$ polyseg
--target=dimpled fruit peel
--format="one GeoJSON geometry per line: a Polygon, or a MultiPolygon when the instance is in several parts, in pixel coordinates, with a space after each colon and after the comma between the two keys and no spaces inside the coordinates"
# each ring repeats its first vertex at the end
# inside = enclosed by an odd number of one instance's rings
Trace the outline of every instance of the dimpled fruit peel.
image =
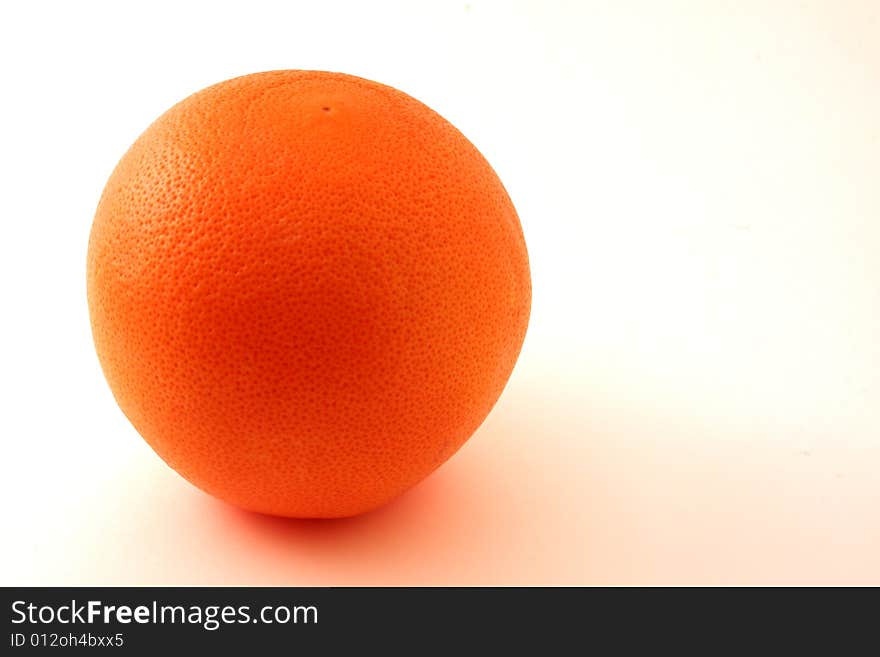
{"type": "Polygon", "coordinates": [[[518,216],[500,180],[482,155],[456,128],[422,103],[391,87],[344,74],[288,70],[247,75],[210,86],[172,107],[141,135],[117,164],[100,198],[90,236],[87,263],[88,302],[95,346],[107,381],[122,411],[159,456],[189,481],[212,495],[245,509],[289,517],[344,517],[375,509],[410,488],[448,459],[481,424],[498,398],[516,362],[528,324],[531,290],[527,252],[518,216]]]}

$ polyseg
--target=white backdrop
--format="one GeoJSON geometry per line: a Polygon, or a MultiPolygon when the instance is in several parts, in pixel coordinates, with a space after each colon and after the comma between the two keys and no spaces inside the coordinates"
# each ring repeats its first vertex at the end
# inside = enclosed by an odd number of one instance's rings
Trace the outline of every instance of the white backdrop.
{"type": "Polygon", "coordinates": [[[1,584],[323,584],[880,583],[880,62],[880,4],[869,2],[472,2],[4,3],[0,6],[0,225],[2,449],[0,483],[4,512],[0,560],[1,584]],[[532,321],[520,362],[501,401],[470,443],[436,474],[398,502],[367,517],[333,523],[281,521],[233,511],[188,486],[147,448],[114,404],[92,349],[85,295],[85,253],[92,214],[106,178],[131,141],[166,108],[197,89],[236,75],[281,67],[342,71],[396,86],[433,107],[465,133],[494,165],[520,213],[531,256],[534,293],[532,321]]]}

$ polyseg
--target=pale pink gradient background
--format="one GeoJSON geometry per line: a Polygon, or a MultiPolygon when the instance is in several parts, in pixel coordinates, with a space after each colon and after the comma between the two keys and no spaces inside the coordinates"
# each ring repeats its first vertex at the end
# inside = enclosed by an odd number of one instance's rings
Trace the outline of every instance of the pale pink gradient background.
{"type": "Polygon", "coordinates": [[[198,8],[158,3],[137,17],[110,3],[100,9],[35,3],[9,10],[0,47],[6,86],[30,102],[0,107],[4,218],[1,264],[7,317],[1,325],[3,358],[0,483],[5,513],[0,558],[1,584],[297,584],[301,585],[634,584],[880,584],[880,6],[871,2],[472,3],[329,3],[292,6],[215,4],[209,31],[198,8]],[[533,318],[522,356],[501,401],[470,442],[430,478],[388,507],[358,518],[340,521],[290,521],[243,513],[201,494],[161,463],[120,414],[101,376],[90,340],[84,290],[84,253],[93,206],[113,163],[149,120],[192,90],[233,75],[288,66],[346,71],[398,86],[433,106],[463,130],[494,164],[519,210],[531,253],[534,289],[533,318]]]}
{"type": "Polygon", "coordinates": [[[285,520],[239,511],[196,491],[154,459],[139,458],[93,495],[88,513],[60,539],[66,550],[53,550],[42,559],[40,581],[99,584],[400,585],[739,584],[880,584],[877,465],[880,454],[877,444],[822,440],[822,430],[805,427],[799,439],[782,437],[770,418],[724,416],[721,407],[692,413],[679,407],[661,408],[673,395],[649,404],[626,400],[619,390],[593,394],[589,407],[578,408],[576,387],[584,380],[558,381],[556,390],[526,383],[519,378],[476,437],[455,458],[413,491],[378,512],[342,521],[285,520]]]}

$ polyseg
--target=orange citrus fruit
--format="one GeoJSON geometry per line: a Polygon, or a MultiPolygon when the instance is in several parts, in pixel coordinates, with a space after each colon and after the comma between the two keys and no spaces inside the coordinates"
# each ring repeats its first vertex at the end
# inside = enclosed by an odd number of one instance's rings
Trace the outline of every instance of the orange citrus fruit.
{"type": "Polygon", "coordinates": [[[453,126],[422,103],[391,87],[344,74],[290,70],[253,74],[219,83],[188,97],[160,117],[136,141],[114,170],[99,202],[90,237],[87,264],[88,297],[94,341],[103,370],[120,408],[152,448],[186,479],[211,494],[245,509],[291,517],[346,517],[378,507],[420,481],[452,455],[480,425],[500,395],[519,354],[528,323],[531,291],[527,252],[518,216],[501,182],[477,149],[453,126]]]}

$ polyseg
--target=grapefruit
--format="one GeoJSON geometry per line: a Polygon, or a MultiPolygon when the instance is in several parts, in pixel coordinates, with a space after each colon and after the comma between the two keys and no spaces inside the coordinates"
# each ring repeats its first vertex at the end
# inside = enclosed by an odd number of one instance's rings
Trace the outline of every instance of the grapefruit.
{"type": "Polygon", "coordinates": [[[157,454],[195,486],[240,508],[289,517],[342,517],[382,506],[424,478],[452,455],[480,425],[502,392],[519,354],[529,318],[531,290],[527,252],[518,216],[499,178],[475,147],[452,125],[422,103],[391,87],[344,74],[288,70],[253,74],[219,83],[188,97],[161,116],[136,141],[114,169],[100,199],[90,235],[87,262],[88,303],[95,346],[105,376],[120,408],[157,454]]]}

